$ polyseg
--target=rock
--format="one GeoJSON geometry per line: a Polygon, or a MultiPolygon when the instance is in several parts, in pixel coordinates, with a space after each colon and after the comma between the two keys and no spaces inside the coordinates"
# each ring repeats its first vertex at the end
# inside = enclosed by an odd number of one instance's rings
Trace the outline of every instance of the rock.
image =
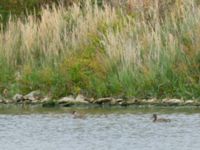
{"type": "Polygon", "coordinates": [[[51,97],[45,96],[42,100],[41,98],[41,103],[45,103],[51,101],[53,99],[51,97]]]}
{"type": "Polygon", "coordinates": [[[0,95],[0,103],[9,104],[13,102],[12,100],[8,99],[5,98],[0,95]]]}
{"type": "Polygon", "coordinates": [[[162,103],[172,105],[179,105],[184,103],[184,100],[178,99],[164,99],[163,98],[162,103]]]}
{"type": "Polygon", "coordinates": [[[143,99],[143,101],[144,103],[149,104],[151,105],[152,103],[152,105],[158,103],[158,100],[154,98],[150,99],[148,99],[144,101],[143,99]]]}
{"type": "Polygon", "coordinates": [[[120,99],[118,99],[111,97],[107,97],[105,98],[100,98],[92,101],[92,103],[99,104],[109,104],[113,105],[120,104],[123,102],[124,102],[124,100],[119,98],[120,99]]]}
{"type": "Polygon", "coordinates": [[[59,100],[58,101],[59,104],[66,103],[68,103],[70,101],[75,101],[74,97],[72,96],[67,96],[69,97],[64,97],[59,100]]]}
{"type": "Polygon", "coordinates": [[[122,99],[118,99],[112,98],[111,102],[109,103],[112,105],[120,104],[124,102],[124,100],[122,99]]]}
{"type": "Polygon", "coordinates": [[[0,103],[3,103],[5,101],[2,99],[0,99],[0,103]]]}
{"type": "Polygon", "coordinates": [[[34,101],[39,100],[43,99],[42,98],[42,95],[40,91],[32,91],[32,92],[24,96],[24,100],[34,101]]]}
{"type": "Polygon", "coordinates": [[[38,100],[34,100],[32,101],[28,101],[28,103],[33,104],[38,104],[42,101],[38,100]]]}
{"type": "Polygon", "coordinates": [[[126,100],[128,101],[126,102],[128,106],[129,105],[142,103],[137,99],[133,98],[133,99],[126,100]]]}
{"type": "Polygon", "coordinates": [[[13,101],[18,103],[19,102],[23,101],[24,100],[24,96],[20,94],[15,94],[12,99],[13,101]]]}
{"type": "Polygon", "coordinates": [[[58,99],[58,104],[60,104],[64,106],[69,106],[77,104],[88,104],[88,101],[83,100],[80,96],[77,98],[75,100],[73,96],[67,96],[69,97],[64,97],[59,100],[58,99]]]}
{"type": "Polygon", "coordinates": [[[142,99],[138,101],[140,102],[138,103],[143,104],[147,104],[148,103],[148,99],[142,99]]]}
{"type": "Polygon", "coordinates": [[[124,100],[120,98],[115,100],[117,101],[115,102],[120,103],[124,101],[124,100]]]}
{"type": "Polygon", "coordinates": [[[80,102],[87,103],[89,103],[87,102],[91,100],[89,99],[84,96],[80,94],[79,93],[75,100],[80,102]]]}
{"type": "Polygon", "coordinates": [[[96,100],[93,101],[93,103],[100,104],[110,103],[114,100],[113,99],[112,97],[108,97],[104,98],[100,98],[96,100]]]}
{"type": "Polygon", "coordinates": [[[8,104],[12,103],[12,101],[7,99],[4,99],[3,102],[4,104],[8,104]]]}
{"type": "Polygon", "coordinates": [[[195,101],[191,100],[186,100],[185,103],[186,105],[195,104],[195,101]]]}
{"type": "Polygon", "coordinates": [[[86,102],[87,101],[90,103],[94,103],[95,99],[93,98],[87,98],[86,102]]]}

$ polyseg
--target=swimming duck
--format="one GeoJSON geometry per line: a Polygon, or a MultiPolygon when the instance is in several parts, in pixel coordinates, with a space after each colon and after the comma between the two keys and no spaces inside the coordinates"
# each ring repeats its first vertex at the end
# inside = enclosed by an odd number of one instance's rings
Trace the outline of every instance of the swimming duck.
{"type": "Polygon", "coordinates": [[[157,117],[157,114],[153,114],[153,122],[170,122],[171,120],[170,119],[160,118],[157,117]]]}
{"type": "Polygon", "coordinates": [[[72,111],[73,117],[75,119],[79,119],[77,118],[81,119],[84,119],[85,118],[84,114],[81,114],[76,111],[72,111]]]}

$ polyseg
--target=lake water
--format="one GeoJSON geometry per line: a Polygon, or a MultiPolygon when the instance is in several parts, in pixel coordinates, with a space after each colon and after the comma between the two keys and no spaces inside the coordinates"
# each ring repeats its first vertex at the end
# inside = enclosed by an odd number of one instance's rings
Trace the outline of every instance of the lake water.
{"type": "Polygon", "coordinates": [[[0,106],[0,150],[180,150],[200,150],[200,108],[160,108],[162,107],[156,108],[133,107],[127,108],[94,108],[76,109],[78,112],[85,113],[86,117],[85,119],[74,119],[72,115],[69,112],[74,108],[57,108],[47,109],[35,107],[24,108],[17,106],[0,106]],[[170,123],[153,123],[151,118],[153,113],[157,113],[161,117],[168,118],[172,120],[170,123]]]}

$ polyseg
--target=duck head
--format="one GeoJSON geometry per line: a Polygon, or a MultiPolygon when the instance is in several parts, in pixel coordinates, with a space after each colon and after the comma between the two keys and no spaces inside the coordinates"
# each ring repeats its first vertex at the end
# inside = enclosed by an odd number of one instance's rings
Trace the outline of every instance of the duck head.
{"type": "Polygon", "coordinates": [[[70,112],[73,114],[74,114],[78,113],[75,111],[70,112]]]}
{"type": "Polygon", "coordinates": [[[157,114],[153,114],[152,118],[153,116],[153,121],[154,123],[157,119],[157,114]]]}

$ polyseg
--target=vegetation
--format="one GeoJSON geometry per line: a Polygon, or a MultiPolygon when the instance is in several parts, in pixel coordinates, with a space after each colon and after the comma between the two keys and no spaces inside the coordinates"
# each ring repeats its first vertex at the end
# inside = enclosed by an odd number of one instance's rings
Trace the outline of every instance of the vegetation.
{"type": "Polygon", "coordinates": [[[81,93],[87,96],[101,97],[106,96],[147,98],[155,97],[160,98],[165,97],[182,98],[186,99],[195,98],[199,98],[200,92],[200,5],[194,0],[154,0],[152,1],[145,0],[141,1],[128,1],[121,4],[105,4],[100,7],[94,2],[87,1],[83,4],[78,3],[65,8],[63,5],[53,5],[50,7],[43,7],[40,11],[40,17],[34,14],[28,16],[23,18],[13,19],[9,19],[4,30],[0,31],[0,90],[1,94],[6,88],[11,96],[16,93],[25,93],[39,89],[47,93],[50,93],[56,98],[64,96],[68,94],[76,94],[81,93]]]}

